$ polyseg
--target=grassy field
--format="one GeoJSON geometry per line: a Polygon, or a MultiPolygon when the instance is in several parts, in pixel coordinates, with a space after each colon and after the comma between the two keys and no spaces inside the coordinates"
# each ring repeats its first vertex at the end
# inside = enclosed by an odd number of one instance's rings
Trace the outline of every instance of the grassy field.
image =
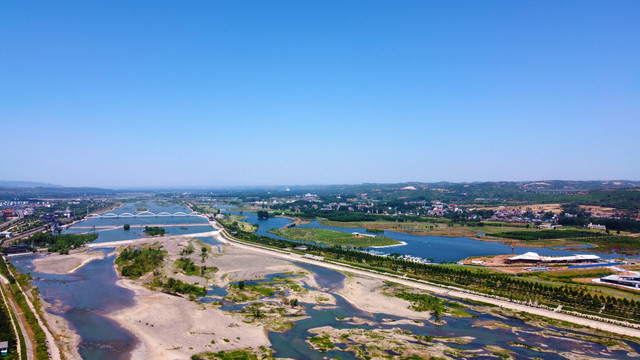
{"type": "Polygon", "coordinates": [[[230,225],[236,221],[238,226],[242,231],[247,232],[254,232],[258,229],[257,228],[251,224],[248,223],[240,220],[243,220],[249,217],[248,216],[242,215],[228,215],[218,220],[225,225],[230,225]]]}
{"type": "Polygon", "coordinates": [[[374,237],[358,236],[347,233],[324,229],[302,228],[289,228],[287,229],[275,229],[268,231],[279,236],[298,241],[312,242],[327,245],[351,246],[358,247],[383,246],[400,244],[400,242],[390,238],[378,236],[374,237]]]}
{"type": "MultiPolygon", "coordinates": [[[[495,223],[485,222],[485,224],[489,224],[494,226],[469,226],[447,222],[446,218],[437,220],[446,222],[405,222],[383,221],[367,222],[363,221],[355,222],[344,222],[324,220],[320,222],[321,225],[338,227],[355,228],[361,228],[396,231],[413,235],[428,235],[452,237],[474,237],[481,233],[485,233],[512,231],[528,231],[524,224],[495,223]]],[[[530,231],[537,230],[532,228],[530,231]]]]}

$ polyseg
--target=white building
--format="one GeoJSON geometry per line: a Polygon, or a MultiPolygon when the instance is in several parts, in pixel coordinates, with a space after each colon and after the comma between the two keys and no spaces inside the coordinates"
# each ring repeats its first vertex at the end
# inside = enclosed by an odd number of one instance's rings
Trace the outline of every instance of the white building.
{"type": "Polygon", "coordinates": [[[597,255],[581,254],[570,256],[555,257],[549,256],[541,256],[534,252],[528,252],[524,254],[511,257],[506,260],[507,263],[573,263],[596,262],[601,258],[597,255]]]}
{"type": "Polygon", "coordinates": [[[595,224],[589,223],[587,227],[590,229],[602,230],[606,230],[606,226],[604,225],[595,224]]]}

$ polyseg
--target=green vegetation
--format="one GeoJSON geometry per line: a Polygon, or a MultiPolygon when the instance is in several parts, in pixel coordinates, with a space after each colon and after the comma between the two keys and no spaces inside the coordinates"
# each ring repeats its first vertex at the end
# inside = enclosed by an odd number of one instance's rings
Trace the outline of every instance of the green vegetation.
{"type": "MultiPolygon", "coordinates": [[[[37,318],[31,310],[27,303],[26,295],[23,294],[18,284],[24,287],[29,286],[28,279],[30,279],[30,275],[21,274],[16,271],[12,264],[6,264],[3,257],[0,261],[0,270],[10,283],[10,291],[7,292],[9,296],[13,297],[14,301],[17,303],[34,335],[33,337],[36,343],[35,354],[36,360],[44,360],[49,359],[47,350],[46,337],[38,322],[37,318]]],[[[22,342],[21,345],[21,350],[25,350],[25,354],[27,349],[22,347],[22,342]]]]}
{"type": "Polygon", "coordinates": [[[166,251],[162,250],[162,246],[156,245],[155,244],[147,248],[141,248],[132,249],[128,247],[122,250],[122,251],[116,259],[115,262],[122,276],[135,279],[149,272],[153,271],[162,265],[164,258],[167,253],[166,251]]]}
{"type": "MultiPolygon", "coordinates": [[[[407,274],[413,277],[428,280],[432,282],[458,286],[490,294],[523,301],[533,301],[553,307],[560,305],[565,309],[624,319],[640,319],[640,302],[627,292],[616,294],[605,294],[597,292],[595,287],[583,284],[577,285],[548,281],[544,282],[529,278],[524,275],[513,275],[495,272],[480,268],[466,266],[426,264],[409,261],[398,257],[388,256],[384,257],[334,246],[324,247],[308,243],[307,253],[355,265],[362,268],[399,274],[407,274]]],[[[241,232],[235,235],[242,240],[282,249],[295,247],[299,243],[241,232]]]]}
{"type": "Polygon", "coordinates": [[[547,272],[541,272],[531,273],[531,275],[535,275],[539,278],[544,279],[548,279],[558,281],[569,281],[575,278],[595,278],[610,275],[616,273],[612,270],[607,268],[591,268],[593,269],[586,268],[588,269],[574,270],[567,270],[547,272]]]}
{"type": "Polygon", "coordinates": [[[331,349],[335,348],[335,346],[330,340],[329,334],[325,333],[325,334],[312,337],[308,341],[317,348],[321,352],[325,352],[329,349],[331,349]]]}
{"type": "MultiPolygon", "coordinates": [[[[269,358],[270,360],[272,357],[267,355],[267,357],[259,357],[255,354],[254,354],[249,350],[233,350],[231,351],[221,351],[216,353],[208,352],[200,354],[194,355],[191,358],[191,360],[256,360],[269,358]]],[[[228,341],[228,339],[224,339],[228,341]]]]}
{"type": "Polygon", "coordinates": [[[191,244],[189,244],[186,248],[182,249],[180,253],[182,255],[190,255],[194,253],[195,249],[193,245],[191,244]]]}
{"type": "Polygon", "coordinates": [[[384,233],[384,230],[378,229],[371,229],[367,228],[364,230],[369,233],[380,234],[384,233]]]}
{"type": "Polygon", "coordinates": [[[605,234],[593,231],[579,230],[542,230],[538,231],[515,231],[503,232],[488,234],[493,236],[519,240],[523,240],[528,241],[542,239],[570,239],[590,237],[597,237],[606,236],[605,234]]]}
{"type": "Polygon", "coordinates": [[[445,301],[435,296],[424,294],[417,294],[409,292],[403,291],[395,294],[396,297],[412,302],[411,308],[417,311],[431,311],[437,320],[440,316],[446,309],[445,301]]]}
{"type": "Polygon", "coordinates": [[[269,212],[264,210],[261,210],[257,212],[257,216],[258,220],[265,220],[269,218],[269,212]]]}
{"type": "Polygon", "coordinates": [[[17,345],[15,333],[11,321],[11,315],[8,308],[10,306],[0,299],[0,339],[9,342],[9,355],[4,359],[18,359],[17,349],[17,345]]]}
{"type": "Polygon", "coordinates": [[[177,259],[175,263],[176,267],[177,268],[181,270],[187,275],[191,276],[192,275],[199,275],[201,272],[200,268],[190,259],[185,257],[180,257],[182,258],[177,259]]]}
{"type": "Polygon", "coordinates": [[[69,250],[78,248],[87,243],[95,240],[99,236],[96,234],[88,234],[84,235],[76,234],[71,234],[55,235],[48,233],[37,233],[32,236],[22,242],[22,243],[36,247],[49,247],[49,252],[58,252],[61,254],[68,254],[69,250]]]}
{"type": "Polygon", "coordinates": [[[299,241],[318,243],[328,245],[348,246],[359,247],[380,246],[401,244],[398,241],[390,238],[377,236],[376,237],[362,236],[357,236],[352,234],[336,231],[324,229],[303,228],[274,229],[268,232],[294,240],[299,241]]]}
{"type": "Polygon", "coordinates": [[[240,215],[226,215],[218,221],[231,231],[235,231],[254,232],[256,231],[257,227],[241,220],[246,219],[248,216],[240,215]]]}
{"type": "Polygon", "coordinates": [[[574,241],[591,244],[597,246],[596,250],[608,252],[616,251],[618,253],[631,255],[640,254],[640,240],[636,237],[627,236],[609,235],[601,232],[581,230],[542,230],[540,231],[512,231],[488,234],[491,236],[527,241],[535,241],[549,239],[568,239],[574,241]]]}
{"type": "Polygon", "coordinates": [[[130,224],[124,224],[123,228],[125,231],[129,231],[130,229],[130,224]]]}
{"type": "Polygon", "coordinates": [[[144,232],[146,235],[151,237],[156,236],[162,236],[166,234],[166,230],[164,228],[160,227],[153,227],[145,226],[145,228],[144,232]]]}
{"type": "Polygon", "coordinates": [[[155,278],[149,285],[152,289],[159,288],[166,292],[173,294],[181,294],[197,296],[205,296],[207,292],[206,288],[191,284],[185,283],[178,279],[170,278],[165,282],[158,278],[155,278]]]}
{"type": "Polygon", "coordinates": [[[609,235],[605,236],[586,238],[581,238],[579,242],[583,242],[591,244],[597,245],[597,249],[603,251],[610,252],[614,251],[621,254],[634,255],[640,255],[640,238],[636,237],[626,236],[609,235]]]}

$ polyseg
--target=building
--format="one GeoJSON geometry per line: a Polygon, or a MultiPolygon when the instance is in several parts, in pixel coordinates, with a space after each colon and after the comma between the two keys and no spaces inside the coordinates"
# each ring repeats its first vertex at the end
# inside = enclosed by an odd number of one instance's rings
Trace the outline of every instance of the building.
{"type": "Polygon", "coordinates": [[[71,218],[73,216],[73,212],[71,211],[69,207],[67,207],[63,215],[68,218],[71,218]]]}
{"type": "Polygon", "coordinates": [[[518,263],[590,263],[599,261],[600,257],[596,255],[592,255],[582,254],[570,256],[557,257],[547,256],[541,256],[534,252],[528,252],[521,255],[514,256],[509,258],[504,261],[509,264],[518,263]]]}
{"type": "Polygon", "coordinates": [[[376,236],[377,235],[368,234],[364,234],[356,232],[353,232],[352,235],[355,235],[357,237],[366,237],[375,238],[376,236]]]}
{"type": "Polygon", "coordinates": [[[0,238],[9,238],[13,236],[13,233],[8,231],[2,231],[4,232],[0,232],[0,238]]]}
{"type": "Polygon", "coordinates": [[[635,289],[640,289],[640,274],[634,275],[611,275],[601,278],[600,282],[608,283],[637,288],[635,289]]]}
{"type": "Polygon", "coordinates": [[[595,224],[589,223],[587,227],[590,229],[601,230],[606,230],[606,226],[604,225],[595,224]]]}
{"type": "Polygon", "coordinates": [[[1,341],[0,344],[0,356],[5,357],[8,355],[8,341],[1,341]]]}

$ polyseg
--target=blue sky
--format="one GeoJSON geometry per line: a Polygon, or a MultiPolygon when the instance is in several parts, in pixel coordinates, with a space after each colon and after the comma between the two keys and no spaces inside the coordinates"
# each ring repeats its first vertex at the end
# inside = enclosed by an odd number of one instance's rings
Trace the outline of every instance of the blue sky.
{"type": "Polygon", "coordinates": [[[69,1],[51,2],[5,1],[0,3],[0,125],[4,151],[0,161],[0,179],[50,182],[70,186],[128,187],[359,183],[364,182],[532,180],[547,179],[640,179],[640,1],[285,1],[171,2],[69,1]]]}

